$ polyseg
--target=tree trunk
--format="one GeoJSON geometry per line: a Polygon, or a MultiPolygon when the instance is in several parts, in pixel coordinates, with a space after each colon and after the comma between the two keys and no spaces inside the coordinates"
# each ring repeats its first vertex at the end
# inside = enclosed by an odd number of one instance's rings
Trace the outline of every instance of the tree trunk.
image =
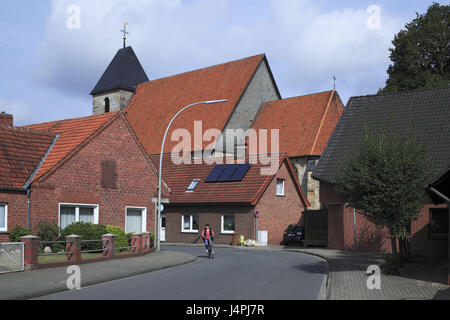
{"type": "Polygon", "coordinates": [[[404,256],[405,250],[404,241],[405,241],[403,237],[399,237],[399,245],[400,261],[400,267],[403,268],[404,266],[404,256]]]}
{"type": "Polygon", "coordinates": [[[396,237],[394,233],[392,231],[391,234],[391,240],[392,252],[394,259],[394,261],[393,266],[394,264],[393,270],[394,272],[398,272],[397,259],[397,250],[396,237]]]}

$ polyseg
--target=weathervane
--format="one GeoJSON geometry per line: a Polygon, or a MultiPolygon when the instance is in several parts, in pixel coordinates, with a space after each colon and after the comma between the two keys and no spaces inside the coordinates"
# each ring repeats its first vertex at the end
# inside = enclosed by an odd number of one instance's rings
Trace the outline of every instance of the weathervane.
{"type": "Polygon", "coordinates": [[[126,31],[126,27],[128,24],[128,22],[124,22],[123,24],[124,28],[124,29],[120,31],[124,34],[123,38],[124,44],[124,49],[126,46],[126,35],[130,33],[126,31]]]}

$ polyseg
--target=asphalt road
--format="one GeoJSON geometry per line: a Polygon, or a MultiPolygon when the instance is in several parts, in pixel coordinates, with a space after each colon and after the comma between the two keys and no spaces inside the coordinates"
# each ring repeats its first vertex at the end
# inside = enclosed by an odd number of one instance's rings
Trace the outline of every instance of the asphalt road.
{"type": "Polygon", "coordinates": [[[161,250],[185,252],[199,257],[197,262],[173,268],[124,279],[118,280],[63,293],[43,297],[39,299],[65,300],[194,300],[317,300],[325,270],[325,261],[315,257],[294,252],[217,248],[215,259],[209,259],[203,247],[165,246],[161,250]]]}

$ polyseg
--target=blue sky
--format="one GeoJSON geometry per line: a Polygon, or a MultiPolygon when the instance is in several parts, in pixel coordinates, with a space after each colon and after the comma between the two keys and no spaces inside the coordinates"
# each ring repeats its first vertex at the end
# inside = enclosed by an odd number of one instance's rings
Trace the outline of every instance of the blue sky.
{"type": "MultiPolygon", "coordinates": [[[[55,0],[51,1],[19,0],[0,2],[0,110],[15,114],[15,125],[20,125],[90,115],[92,111],[92,99],[89,93],[122,43],[120,28],[123,21],[128,21],[130,34],[128,44],[132,45],[150,79],[155,79],[261,53],[267,54],[275,79],[284,98],[332,89],[332,77],[336,73],[338,90],[344,103],[352,96],[376,93],[384,84],[387,77],[386,70],[389,64],[389,48],[394,35],[415,17],[415,12],[424,13],[432,2],[423,0],[342,1],[330,0],[185,0],[55,0]],[[67,29],[67,7],[77,5],[81,10],[81,29],[71,30],[67,29]],[[369,15],[366,11],[371,4],[381,8],[380,29],[369,29],[366,24],[369,15]]],[[[436,1],[448,5],[449,1],[436,1]]]]}

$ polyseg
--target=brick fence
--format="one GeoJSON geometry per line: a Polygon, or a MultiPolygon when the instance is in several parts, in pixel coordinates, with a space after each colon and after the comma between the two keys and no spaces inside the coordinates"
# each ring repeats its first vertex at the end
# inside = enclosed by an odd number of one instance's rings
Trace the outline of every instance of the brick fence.
{"type": "Polygon", "coordinates": [[[26,271],[31,271],[39,269],[64,266],[79,264],[98,262],[107,260],[140,256],[156,251],[151,242],[150,233],[146,232],[141,234],[133,234],[129,253],[123,253],[117,254],[115,244],[115,240],[116,236],[112,234],[104,234],[99,242],[102,242],[102,249],[94,251],[102,252],[102,257],[87,259],[82,259],[82,251],[81,246],[83,241],[81,236],[75,235],[66,236],[65,247],[66,251],[62,254],[66,254],[66,261],[46,263],[39,263],[38,259],[39,255],[40,242],[40,238],[36,236],[25,236],[20,238],[24,245],[24,265],[26,271]]]}

